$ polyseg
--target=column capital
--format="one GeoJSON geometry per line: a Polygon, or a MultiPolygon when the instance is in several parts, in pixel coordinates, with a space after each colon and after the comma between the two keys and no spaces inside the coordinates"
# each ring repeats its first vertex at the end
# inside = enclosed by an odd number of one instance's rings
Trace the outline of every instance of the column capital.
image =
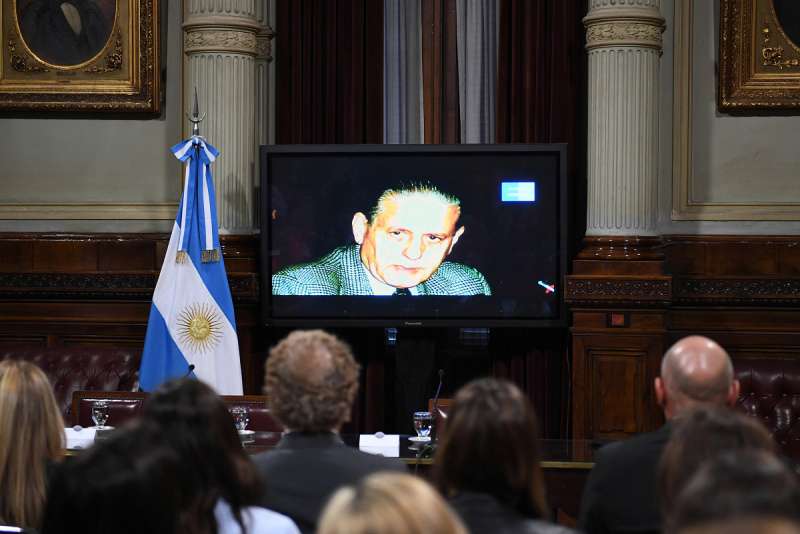
{"type": "Polygon", "coordinates": [[[660,0],[592,0],[590,11],[583,20],[586,30],[586,48],[590,51],[597,48],[605,47],[634,46],[662,50],[662,34],[665,28],[665,20],[660,11],[660,0]]]}

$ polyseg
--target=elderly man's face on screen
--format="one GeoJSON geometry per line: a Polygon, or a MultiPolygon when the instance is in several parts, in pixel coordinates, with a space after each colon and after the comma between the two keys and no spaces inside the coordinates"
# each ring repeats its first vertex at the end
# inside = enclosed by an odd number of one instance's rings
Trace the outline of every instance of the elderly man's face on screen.
{"type": "Polygon", "coordinates": [[[381,204],[381,209],[371,224],[362,212],[354,214],[353,229],[356,242],[361,245],[361,260],[369,272],[378,280],[398,288],[409,288],[424,282],[437,270],[464,231],[463,227],[455,229],[460,215],[460,207],[447,203],[436,196],[424,193],[415,193],[385,198],[381,204]]]}

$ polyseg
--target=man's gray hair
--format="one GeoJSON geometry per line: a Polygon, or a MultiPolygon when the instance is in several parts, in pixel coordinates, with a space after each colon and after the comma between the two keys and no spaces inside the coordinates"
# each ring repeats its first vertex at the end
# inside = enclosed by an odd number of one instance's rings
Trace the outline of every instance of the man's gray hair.
{"type": "Polygon", "coordinates": [[[428,197],[440,200],[443,204],[453,206],[460,208],[460,199],[453,195],[442,191],[437,187],[426,181],[412,182],[406,185],[402,184],[398,187],[385,190],[379,197],[370,211],[370,224],[374,224],[376,219],[384,210],[386,201],[392,199],[414,197],[428,197]]]}

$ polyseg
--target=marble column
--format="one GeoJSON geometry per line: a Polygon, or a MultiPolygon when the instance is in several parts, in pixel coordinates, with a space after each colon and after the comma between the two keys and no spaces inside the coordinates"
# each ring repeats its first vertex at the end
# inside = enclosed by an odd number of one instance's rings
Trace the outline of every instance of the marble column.
{"type": "Polygon", "coordinates": [[[259,51],[257,35],[263,29],[257,18],[258,0],[184,0],[184,110],[189,111],[193,92],[196,86],[201,113],[208,113],[201,127],[201,134],[221,151],[221,156],[213,165],[219,226],[221,234],[254,233],[257,199],[255,192],[256,128],[255,124],[256,98],[256,61],[259,51]]]}
{"type": "Polygon", "coordinates": [[[660,0],[590,0],[590,9],[585,19],[588,60],[588,155],[587,159],[588,189],[587,236],[657,236],[658,120],[659,90],[659,68],[664,20],[660,13],[660,0]]]}

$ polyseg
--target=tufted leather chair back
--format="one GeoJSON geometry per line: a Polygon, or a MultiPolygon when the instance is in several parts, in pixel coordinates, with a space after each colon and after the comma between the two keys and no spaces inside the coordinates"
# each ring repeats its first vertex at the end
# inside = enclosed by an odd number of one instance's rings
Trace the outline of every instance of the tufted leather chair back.
{"type": "Polygon", "coordinates": [[[71,421],[71,404],[73,392],[80,390],[119,391],[132,391],[138,388],[138,370],[142,349],[97,347],[59,347],[19,346],[0,348],[0,360],[11,358],[29,361],[39,366],[48,377],[53,387],[55,397],[64,417],[65,421],[71,421]]]}
{"type": "Polygon", "coordinates": [[[741,391],[736,406],[747,414],[760,419],[774,437],[777,444],[786,455],[796,459],[800,458],[800,359],[757,357],[751,358],[738,357],[733,360],[736,375],[741,384],[741,391]]]}

